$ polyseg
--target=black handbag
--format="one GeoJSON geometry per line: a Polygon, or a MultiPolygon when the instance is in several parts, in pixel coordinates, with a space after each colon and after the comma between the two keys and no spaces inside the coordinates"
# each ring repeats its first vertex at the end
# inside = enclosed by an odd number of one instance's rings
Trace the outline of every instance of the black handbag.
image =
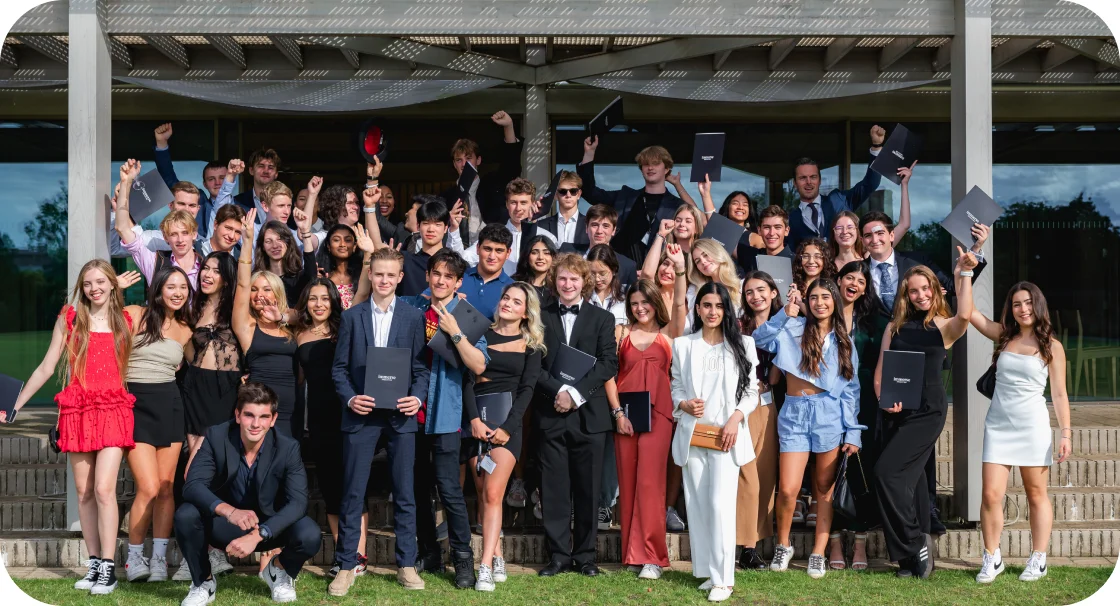
{"type": "Polygon", "coordinates": [[[848,479],[847,468],[849,455],[845,454],[839,465],[834,486],[833,499],[833,507],[834,513],[850,520],[858,520],[858,513],[857,500],[862,496],[868,494],[870,490],[866,483],[866,477],[863,473],[862,465],[857,451],[856,456],[864,486],[862,494],[856,494],[848,479]]]}
{"type": "Polygon", "coordinates": [[[58,442],[59,438],[59,430],[57,426],[48,430],[48,439],[49,445],[52,451],[57,454],[61,452],[61,448],[58,442]]]}
{"type": "Polygon", "coordinates": [[[993,362],[988,369],[976,382],[976,388],[978,392],[990,400],[993,396],[996,382],[996,362],[993,362]]]}

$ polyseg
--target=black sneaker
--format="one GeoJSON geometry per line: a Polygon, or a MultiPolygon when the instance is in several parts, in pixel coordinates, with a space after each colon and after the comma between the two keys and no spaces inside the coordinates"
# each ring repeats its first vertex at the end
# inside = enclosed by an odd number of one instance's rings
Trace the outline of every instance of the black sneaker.
{"type": "Polygon", "coordinates": [[[117,585],[117,580],[115,574],[115,563],[113,560],[105,559],[99,563],[97,579],[90,591],[94,595],[106,595],[112,593],[115,589],[117,585]]]}
{"type": "Polygon", "coordinates": [[[598,507],[598,530],[609,530],[612,524],[612,520],[611,509],[608,507],[598,507]]]}
{"type": "Polygon", "coordinates": [[[74,584],[74,588],[80,590],[91,590],[97,580],[101,559],[96,557],[91,557],[87,563],[87,572],[85,576],[74,584]]]}
{"type": "Polygon", "coordinates": [[[455,570],[455,583],[457,588],[462,589],[469,589],[474,587],[477,580],[475,574],[474,567],[473,552],[455,552],[453,555],[453,562],[455,570]]]}
{"type": "Polygon", "coordinates": [[[934,506],[930,511],[930,535],[939,536],[946,534],[947,530],[945,526],[940,519],[940,510],[934,506]]]}
{"type": "Polygon", "coordinates": [[[423,554],[417,559],[416,566],[417,573],[424,572],[439,574],[444,572],[442,553],[436,552],[435,553],[423,554]]]}
{"type": "Polygon", "coordinates": [[[744,548],[740,554],[737,564],[740,569],[747,570],[762,570],[768,568],[768,564],[763,560],[758,552],[755,548],[744,548]]]}
{"type": "Polygon", "coordinates": [[[911,570],[914,577],[922,579],[928,579],[932,574],[934,570],[933,540],[931,535],[924,535],[925,543],[922,547],[917,555],[912,558],[911,570]]]}

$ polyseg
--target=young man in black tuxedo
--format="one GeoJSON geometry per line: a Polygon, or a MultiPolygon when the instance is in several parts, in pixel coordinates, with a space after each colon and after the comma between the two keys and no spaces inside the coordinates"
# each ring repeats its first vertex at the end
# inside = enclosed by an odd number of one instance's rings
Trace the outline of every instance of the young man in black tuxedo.
{"type": "Polygon", "coordinates": [[[201,447],[191,463],[183,489],[183,502],[174,515],[175,534],[190,571],[192,584],[182,604],[186,606],[205,606],[214,600],[216,586],[207,552],[208,546],[214,546],[235,557],[245,558],[253,553],[282,549],[258,574],[269,585],[273,602],[287,602],[296,600],[294,580],[304,564],[319,551],[322,535],[318,524],[306,515],[308,500],[307,480],[298,442],[272,430],[277,418],[278,402],[276,394],[263,383],[250,381],[239,387],[234,419],[208,429],[201,447]]]}
{"type": "Polygon", "coordinates": [[[618,371],[613,314],[584,302],[593,287],[588,262],[577,254],[570,253],[557,256],[552,271],[556,299],[542,313],[547,351],[537,385],[533,417],[539,430],[541,475],[549,480],[542,483],[541,498],[545,531],[552,561],[538,574],[551,577],[570,568],[588,576],[599,575],[595,564],[598,497],[600,489],[605,441],[613,426],[604,386],[618,371]],[[553,376],[552,369],[561,350],[561,344],[595,355],[595,366],[580,380],[567,384],[553,376]],[[573,529],[570,524],[573,506],[575,519],[573,529]]]}

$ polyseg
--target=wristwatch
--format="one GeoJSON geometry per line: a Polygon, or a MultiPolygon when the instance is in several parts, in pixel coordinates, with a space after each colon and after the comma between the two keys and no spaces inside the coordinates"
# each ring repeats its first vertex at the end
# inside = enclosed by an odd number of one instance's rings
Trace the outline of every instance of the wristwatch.
{"type": "Polygon", "coordinates": [[[621,406],[620,408],[615,408],[610,411],[612,417],[616,420],[621,417],[625,414],[621,406]]]}
{"type": "Polygon", "coordinates": [[[262,539],[266,541],[271,539],[273,535],[270,529],[266,525],[262,524],[258,524],[257,530],[259,535],[262,539]]]}
{"type": "Polygon", "coordinates": [[[453,344],[457,345],[463,338],[464,337],[463,333],[459,332],[451,336],[451,340],[453,344]]]}

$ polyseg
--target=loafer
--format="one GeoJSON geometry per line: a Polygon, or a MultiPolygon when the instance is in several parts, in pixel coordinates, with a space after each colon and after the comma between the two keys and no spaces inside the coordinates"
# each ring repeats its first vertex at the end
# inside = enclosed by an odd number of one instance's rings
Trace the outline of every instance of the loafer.
{"type": "Polygon", "coordinates": [[[560,562],[553,559],[548,565],[539,571],[538,576],[545,577],[552,577],[566,571],[567,567],[560,562]]]}

